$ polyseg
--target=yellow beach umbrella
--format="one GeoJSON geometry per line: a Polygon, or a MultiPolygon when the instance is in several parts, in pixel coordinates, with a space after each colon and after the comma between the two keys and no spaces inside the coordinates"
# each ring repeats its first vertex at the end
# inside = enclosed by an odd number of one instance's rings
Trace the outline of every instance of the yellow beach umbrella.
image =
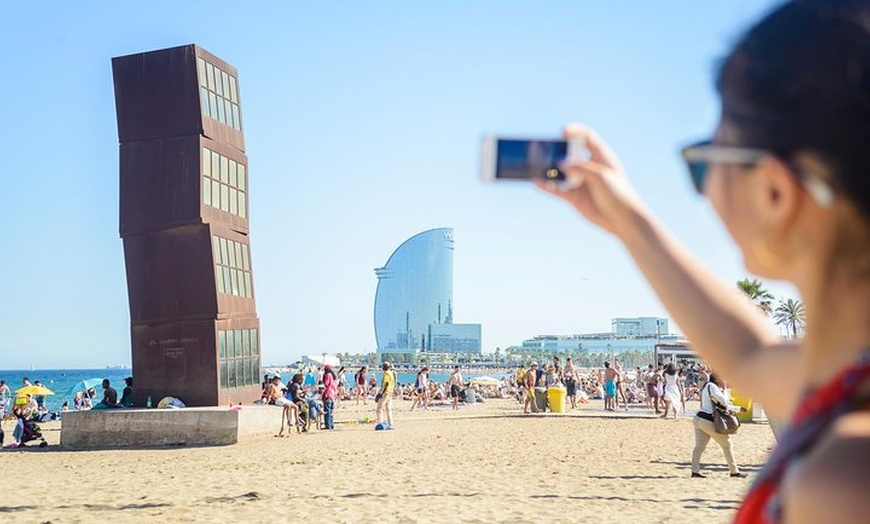
{"type": "Polygon", "coordinates": [[[54,395],[54,392],[47,388],[43,386],[32,386],[26,386],[16,390],[16,395],[26,395],[41,396],[54,395]]]}

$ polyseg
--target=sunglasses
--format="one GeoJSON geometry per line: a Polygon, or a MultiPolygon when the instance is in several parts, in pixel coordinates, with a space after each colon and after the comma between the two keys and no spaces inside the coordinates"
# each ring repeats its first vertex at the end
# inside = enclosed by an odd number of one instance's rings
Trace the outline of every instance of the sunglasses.
{"type": "MultiPolygon", "coordinates": [[[[703,194],[712,164],[730,164],[750,167],[756,165],[764,158],[773,154],[766,150],[713,144],[709,141],[704,141],[686,147],[681,150],[681,155],[686,163],[693,186],[699,194],[703,194]]],[[[808,194],[822,207],[828,207],[834,202],[834,192],[831,186],[820,178],[811,175],[789,164],[798,177],[808,194]]]]}

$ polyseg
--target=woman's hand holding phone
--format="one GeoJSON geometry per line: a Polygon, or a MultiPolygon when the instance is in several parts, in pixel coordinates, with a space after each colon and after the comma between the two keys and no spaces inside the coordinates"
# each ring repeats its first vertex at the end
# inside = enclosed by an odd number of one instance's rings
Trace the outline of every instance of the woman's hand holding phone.
{"type": "Polygon", "coordinates": [[[598,137],[590,128],[576,124],[570,124],[565,128],[564,135],[566,140],[582,139],[586,144],[588,158],[569,158],[560,167],[572,184],[567,188],[542,180],[536,180],[535,185],[544,191],[560,198],[571,205],[588,220],[606,231],[620,237],[629,234],[640,218],[644,217],[647,211],[624,172],[621,162],[605,142],[598,137]]]}

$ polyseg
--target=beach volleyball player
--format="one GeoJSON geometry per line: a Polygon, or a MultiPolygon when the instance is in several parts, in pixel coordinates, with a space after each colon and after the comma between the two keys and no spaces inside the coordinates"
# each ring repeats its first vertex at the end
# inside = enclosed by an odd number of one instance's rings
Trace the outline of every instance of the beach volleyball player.
{"type": "MultiPolygon", "coordinates": [[[[799,290],[806,309],[806,339],[788,342],[771,333],[766,317],[729,282],[722,281],[701,265],[655,218],[632,187],[616,154],[590,129],[572,125],[565,130],[566,139],[584,138],[591,156],[585,160],[574,159],[560,166],[572,186],[537,181],[539,188],[566,201],[593,224],[619,238],[701,356],[744,393],[761,402],[772,416],[789,419],[789,426],[750,489],[736,517],[736,523],[866,522],[870,513],[870,356],[870,3],[866,0],[795,0],[778,7],[745,34],[718,68],[716,85],[721,103],[720,121],[711,138],[682,150],[694,188],[707,197],[741,252],[747,269],[758,276],[789,281],[799,290]],[[769,377],[798,377],[794,380],[773,380],[769,377]]],[[[641,176],[665,176],[660,173],[645,173],[641,176]]]]}

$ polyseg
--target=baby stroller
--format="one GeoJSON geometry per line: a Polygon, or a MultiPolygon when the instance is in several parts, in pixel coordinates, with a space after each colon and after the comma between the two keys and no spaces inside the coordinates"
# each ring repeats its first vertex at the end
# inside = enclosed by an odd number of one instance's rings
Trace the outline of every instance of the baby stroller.
{"type": "Polygon", "coordinates": [[[39,447],[45,447],[48,445],[42,434],[41,429],[34,420],[28,420],[20,416],[19,418],[23,424],[21,435],[19,442],[19,447],[24,447],[27,442],[38,440],[40,441],[39,447]]]}

